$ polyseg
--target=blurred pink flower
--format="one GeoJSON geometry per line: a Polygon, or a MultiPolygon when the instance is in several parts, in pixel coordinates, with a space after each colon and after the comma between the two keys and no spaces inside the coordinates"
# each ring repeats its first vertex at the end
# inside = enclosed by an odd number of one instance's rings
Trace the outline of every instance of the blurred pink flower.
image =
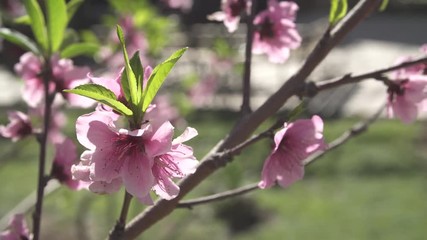
{"type": "Polygon", "coordinates": [[[168,174],[172,168],[171,163],[179,162],[186,163],[186,161],[179,159],[176,153],[170,153],[169,156],[176,156],[176,159],[169,159],[163,161],[165,165],[154,167],[160,160],[154,160],[170,152],[174,152],[172,140],[173,132],[173,126],[168,122],[159,122],[154,120],[144,124],[138,129],[133,130],[119,129],[115,126],[114,120],[108,113],[102,112],[95,112],[79,117],[76,124],[77,137],[79,141],[84,147],[89,148],[82,155],[80,164],[72,166],[73,177],[76,179],[89,182],[89,189],[96,192],[108,193],[118,189],[122,181],[128,192],[144,203],[152,203],[148,193],[154,185],[158,182],[162,183],[168,179],[157,179],[166,175],[158,174],[159,168],[169,168],[165,170],[168,174]],[[156,170],[155,174],[153,171],[153,166],[156,170]]]}
{"type": "Polygon", "coordinates": [[[82,181],[72,179],[71,167],[77,159],[77,150],[75,145],[72,140],[67,138],[57,140],[54,144],[55,146],[55,156],[53,162],[51,173],[51,177],[56,179],[63,184],[66,184],[70,189],[75,190],[79,190],[88,187],[88,184],[82,181]]]}
{"type": "Polygon", "coordinates": [[[186,11],[190,10],[193,4],[193,0],[163,0],[168,7],[174,9],[180,9],[184,11],[186,11]]]}
{"type": "Polygon", "coordinates": [[[28,116],[25,114],[19,111],[9,111],[8,114],[9,122],[8,126],[0,125],[0,135],[6,138],[11,138],[12,141],[15,142],[23,138],[32,134],[33,132],[33,128],[30,120],[28,116]]]}
{"type": "MultiPolygon", "coordinates": [[[[72,60],[68,59],[60,59],[58,55],[54,55],[51,59],[52,72],[53,78],[49,83],[49,89],[50,93],[57,92],[62,95],[64,99],[68,101],[71,106],[82,107],[90,107],[95,101],[73,94],[64,93],[63,89],[70,89],[82,84],[89,83],[89,80],[86,76],[90,69],[86,67],[78,67],[74,66],[72,60]]],[[[21,55],[20,62],[15,65],[15,71],[24,79],[25,83],[23,94],[23,98],[29,106],[34,107],[41,103],[44,96],[43,80],[41,76],[42,72],[42,60],[30,52],[21,55]]]]}
{"type": "Polygon", "coordinates": [[[282,187],[287,187],[304,177],[304,171],[303,160],[313,153],[320,150],[325,150],[327,146],[323,138],[323,122],[321,118],[315,115],[309,120],[298,120],[293,123],[287,124],[285,122],[284,128],[277,132],[274,137],[275,147],[270,155],[264,163],[261,180],[258,186],[263,189],[271,187],[277,182],[282,187]]]}
{"type": "Polygon", "coordinates": [[[268,8],[257,15],[254,20],[254,24],[256,28],[254,35],[252,52],[256,54],[267,54],[269,61],[276,63],[282,63],[286,61],[290,54],[290,49],[295,49],[299,47],[301,42],[301,38],[296,28],[296,24],[294,23],[298,6],[295,2],[283,1],[285,2],[279,2],[276,0],[268,0],[268,8]]]}
{"type": "Polygon", "coordinates": [[[0,233],[0,240],[22,240],[31,239],[29,230],[25,221],[25,218],[23,214],[15,214],[10,221],[8,226],[8,230],[4,231],[0,233]]]}
{"type": "Polygon", "coordinates": [[[172,105],[168,96],[169,95],[157,95],[154,99],[152,104],[149,107],[146,112],[144,116],[144,119],[148,121],[171,121],[176,127],[176,124],[181,125],[185,125],[185,121],[180,115],[179,111],[176,107],[172,105]]]}
{"type": "Polygon", "coordinates": [[[208,75],[204,79],[200,81],[190,89],[189,96],[190,100],[194,106],[199,107],[200,107],[208,103],[213,97],[218,87],[218,81],[217,77],[212,75],[208,75]]]}
{"type": "MultiPolygon", "coordinates": [[[[64,136],[60,129],[65,125],[67,121],[66,117],[64,113],[58,109],[59,105],[53,104],[51,108],[51,118],[49,128],[48,139],[53,143],[64,139],[64,136]]],[[[29,117],[31,121],[33,128],[33,132],[37,132],[37,133],[41,132],[44,116],[44,104],[42,103],[33,108],[30,108],[28,112],[29,117]]]]}
{"type": "Polygon", "coordinates": [[[250,7],[251,1],[249,0],[222,0],[221,7],[222,11],[216,12],[208,16],[209,21],[210,20],[217,21],[223,21],[225,26],[226,26],[229,33],[233,32],[237,30],[240,20],[240,16],[242,12],[247,11],[250,7]]]}

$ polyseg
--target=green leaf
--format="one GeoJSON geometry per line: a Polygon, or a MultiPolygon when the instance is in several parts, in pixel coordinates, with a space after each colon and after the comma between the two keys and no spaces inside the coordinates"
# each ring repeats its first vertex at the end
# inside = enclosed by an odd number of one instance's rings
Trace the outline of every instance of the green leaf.
{"type": "Polygon", "coordinates": [[[71,1],[67,3],[67,9],[68,21],[70,21],[73,17],[78,8],[80,7],[83,2],[83,0],[71,0],[71,1]]]}
{"type": "Polygon", "coordinates": [[[48,33],[50,45],[50,51],[55,52],[58,50],[62,43],[66,27],[68,22],[67,11],[65,0],[47,0],[47,9],[48,29],[48,33]]]}
{"type": "Polygon", "coordinates": [[[121,83],[126,99],[135,106],[138,106],[140,100],[137,96],[139,95],[137,91],[138,91],[137,82],[135,75],[131,68],[126,48],[125,43],[123,31],[119,25],[117,25],[117,34],[121,44],[123,52],[123,54],[125,62],[125,71],[124,69],[125,74],[122,74],[121,83]]]}
{"type": "Polygon", "coordinates": [[[93,43],[94,44],[101,45],[101,44],[97,37],[92,31],[88,30],[82,30],[81,32],[80,30],[80,35],[83,42],[93,43]]]}
{"type": "Polygon", "coordinates": [[[329,21],[331,25],[334,25],[338,22],[347,14],[348,6],[347,0],[331,0],[331,7],[329,17],[329,21]]]}
{"type": "Polygon", "coordinates": [[[387,7],[389,3],[389,0],[383,0],[380,6],[379,10],[380,12],[384,11],[387,7]]]}
{"type": "Polygon", "coordinates": [[[31,25],[31,20],[29,16],[28,15],[24,15],[22,16],[21,16],[17,18],[16,18],[12,21],[17,24],[30,25],[31,25]]]}
{"type": "Polygon", "coordinates": [[[70,58],[81,55],[85,55],[92,56],[99,50],[99,46],[97,44],[89,43],[76,43],[66,47],[65,49],[61,51],[61,57],[64,58],[70,58]]]}
{"type": "Polygon", "coordinates": [[[46,26],[44,16],[39,4],[38,4],[37,0],[24,0],[24,4],[31,21],[31,26],[32,30],[37,42],[43,48],[41,49],[47,50],[48,48],[48,40],[46,26]]]}
{"type": "Polygon", "coordinates": [[[137,98],[140,99],[141,99],[142,95],[142,91],[144,74],[144,70],[142,64],[140,60],[139,51],[137,51],[132,57],[130,60],[130,65],[134,74],[136,78],[137,88],[137,98]]]}
{"type": "Polygon", "coordinates": [[[19,32],[6,28],[0,28],[0,37],[4,38],[6,40],[19,46],[36,54],[36,55],[40,55],[40,52],[36,45],[31,39],[24,35],[19,32]]]}
{"type": "Polygon", "coordinates": [[[145,112],[149,105],[152,101],[169,73],[176,63],[178,61],[188,48],[183,48],[173,53],[166,61],[165,61],[154,68],[150,77],[148,81],[146,89],[144,89],[142,111],[145,112]]]}
{"type": "Polygon", "coordinates": [[[126,116],[132,116],[133,114],[131,110],[124,105],[124,104],[117,100],[115,94],[110,90],[100,85],[96,84],[86,84],[75,87],[74,89],[64,90],[65,92],[79,95],[90,98],[108,106],[112,108],[118,112],[126,116]]]}

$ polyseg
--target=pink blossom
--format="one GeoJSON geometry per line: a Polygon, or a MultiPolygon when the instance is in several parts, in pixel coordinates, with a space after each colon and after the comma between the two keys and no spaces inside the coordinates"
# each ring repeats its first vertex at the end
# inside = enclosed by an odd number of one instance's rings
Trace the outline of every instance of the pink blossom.
{"type": "Polygon", "coordinates": [[[389,117],[395,116],[405,123],[410,123],[416,120],[419,111],[424,110],[425,99],[427,98],[427,75],[415,75],[417,74],[408,76],[407,79],[395,80],[396,85],[390,86],[388,90],[388,97],[387,112],[389,117]]]}
{"type": "Polygon", "coordinates": [[[79,190],[83,188],[86,188],[88,184],[82,181],[72,179],[71,167],[78,158],[77,157],[76,146],[70,138],[66,138],[55,142],[55,156],[53,162],[51,173],[51,177],[55,178],[60,182],[67,185],[71,189],[75,190],[79,190]]]}
{"type": "Polygon", "coordinates": [[[233,32],[237,30],[239,22],[240,22],[240,16],[242,12],[247,11],[250,7],[251,1],[249,0],[222,0],[222,2],[221,7],[222,11],[216,12],[208,16],[209,21],[210,20],[217,21],[223,21],[225,26],[226,26],[229,33],[233,32]]]}
{"type": "Polygon", "coordinates": [[[287,124],[285,122],[284,128],[277,132],[274,138],[275,146],[272,152],[265,162],[263,167],[261,180],[258,186],[263,189],[268,188],[274,185],[276,180],[281,187],[287,187],[298,180],[303,179],[304,171],[303,160],[305,159],[311,154],[319,150],[324,150],[327,146],[323,139],[323,122],[321,118],[317,116],[313,116],[310,120],[298,120],[293,123],[287,124]]]}
{"type": "MultiPolygon", "coordinates": [[[[94,104],[92,100],[74,94],[70,94],[62,92],[65,89],[70,89],[82,84],[89,83],[89,80],[86,76],[89,71],[88,67],[78,67],[74,66],[72,60],[68,59],[61,59],[55,54],[51,59],[52,72],[53,78],[49,83],[49,89],[50,93],[57,92],[61,94],[70,104],[71,106],[82,107],[88,107],[94,104]]],[[[25,83],[23,94],[23,98],[29,106],[34,107],[41,103],[44,96],[43,80],[41,75],[42,71],[42,60],[33,54],[34,53],[29,52],[22,55],[20,59],[20,62],[15,65],[15,71],[24,79],[25,83]]]]}
{"type": "Polygon", "coordinates": [[[12,218],[9,223],[8,230],[4,231],[0,233],[0,240],[18,240],[31,239],[29,230],[25,221],[25,218],[23,214],[17,214],[12,217],[12,218]]]}
{"type": "MultiPolygon", "coordinates": [[[[403,68],[394,71],[390,74],[390,78],[393,82],[389,85],[388,92],[387,113],[389,117],[396,117],[405,123],[410,123],[416,120],[418,112],[427,110],[427,101],[424,100],[427,98],[427,76],[424,72],[426,68],[426,64],[418,64],[403,68]]],[[[402,57],[397,60],[396,65],[413,59],[410,57],[402,57]]]]}
{"type": "MultiPolygon", "coordinates": [[[[171,167],[173,163],[182,162],[184,166],[188,160],[178,158],[181,156],[176,151],[184,151],[177,145],[183,141],[172,143],[173,127],[169,122],[159,122],[155,121],[143,124],[139,129],[132,130],[122,129],[117,129],[113,120],[110,115],[103,112],[94,112],[80,117],[79,117],[76,124],[77,136],[80,143],[89,150],[82,155],[82,162],[72,168],[74,178],[91,182],[90,190],[96,187],[92,184],[97,184],[97,190],[101,191],[110,192],[118,183],[122,182],[128,192],[143,202],[150,203],[149,192],[152,187],[158,182],[163,183],[164,180],[160,180],[155,177],[164,177],[164,174],[157,174],[164,166],[177,171],[188,172],[180,168],[177,170],[171,167]],[[175,157],[177,159],[156,160],[160,158],[164,159],[165,153],[175,157]],[[161,162],[167,165],[158,165],[161,162]],[[152,172],[153,166],[156,172],[152,172]]],[[[165,170],[167,174],[173,170],[165,170]]]]}
{"type": "Polygon", "coordinates": [[[27,52],[20,57],[20,62],[15,65],[15,70],[17,74],[25,80],[25,85],[23,93],[23,97],[29,106],[34,107],[43,100],[44,93],[43,82],[40,76],[42,69],[42,62],[37,56],[30,52],[27,52]]]}
{"type": "Polygon", "coordinates": [[[6,138],[11,138],[12,141],[15,142],[33,133],[33,130],[31,122],[28,116],[25,114],[19,111],[9,111],[8,114],[9,122],[8,126],[0,125],[0,135],[6,138]]]}
{"type": "Polygon", "coordinates": [[[279,2],[276,0],[268,0],[268,8],[257,15],[254,20],[254,24],[256,28],[253,41],[253,53],[258,54],[266,53],[270,61],[276,63],[282,63],[286,61],[290,54],[290,49],[295,49],[299,47],[301,42],[301,38],[297,30],[294,22],[296,17],[296,13],[298,9],[298,5],[296,3],[287,1],[279,2]]]}
{"type": "Polygon", "coordinates": [[[192,148],[182,143],[194,138],[198,133],[194,128],[188,127],[183,134],[172,141],[172,145],[170,151],[164,154],[155,157],[154,164],[152,168],[153,174],[156,180],[156,184],[153,188],[157,195],[168,200],[176,197],[179,192],[179,188],[172,180],[172,178],[182,178],[195,172],[198,162],[194,156],[192,148]]]}

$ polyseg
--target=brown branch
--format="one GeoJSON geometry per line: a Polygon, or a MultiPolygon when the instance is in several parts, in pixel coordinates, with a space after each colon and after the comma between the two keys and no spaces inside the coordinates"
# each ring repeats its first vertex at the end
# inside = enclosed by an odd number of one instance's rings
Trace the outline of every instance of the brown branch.
{"type": "Polygon", "coordinates": [[[242,84],[243,88],[242,91],[243,97],[242,101],[241,110],[242,117],[250,113],[251,111],[250,97],[251,95],[251,72],[252,52],[253,40],[254,30],[254,26],[253,21],[256,9],[257,0],[253,0],[251,4],[252,4],[250,12],[247,17],[246,22],[247,28],[246,45],[245,54],[244,71],[242,84]]]}
{"type": "Polygon", "coordinates": [[[190,200],[184,201],[182,201],[175,207],[180,208],[191,208],[197,205],[199,205],[217,201],[245,194],[255,190],[258,189],[258,183],[253,183],[239,188],[208,196],[190,200]]]}
{"type": "Polygon", "coordinates": [[[337,87],[346,84],[355,83],[359,82],[363,80],[374,78],[375,79],[382,79],[383,75],[384,74],[392,71],[411,66],[424,63],[427,63],[427,57],[423,57],[418,59],[398,64],[394,66],[381,69],[358,75],[352,76],[351,74],[347,74],[341,77],[329,80],[322,81],[313,83],[308,83],[308,85],[313,84],[313,88],[307,91],[310,96],[314,96],[317,92],[328,89],[337,87]]]}
{"type": "Polygon", "coordinates": [[[122,208],[120,216],[116,224],[110,232],[109,239],[111,240],[122,239],[123,232],[126,224],[126,221],[130,205],[130,203],[132,199],[132,195],[125,191],[125,193],[122,208]]]}
{"type": "MultiPolygon", "coordinates": [[[[268,118],[277,112],[280,108],[290,97],[304,89],[306,79],[316,67],[326,56],[334,46],[338,44],[351,30],[372,12],[377,9],[382,0],[361,0],[343,20],[331,32],[327,31],[317,45],[298,72],[294,75],[274,94],[259,108],[240,123],[235,128],[219,148],[219,150],[229,149],[237,145],[246,139],[256,130],[258,126],[268,118]]],[[[176,207],[179,202],[184,196],[205,179],[219,168],[213,161],[205,161],[212,158],[212,154],[209,154],[203,158],[201,163],[195,173],[182,180],[179,184],[180,188],[180,192],[177,197],[169,201],[162,199],[156,201],[155,205],[147,208],[126,225],[123,239],[134,239],[151,226],[171,213],[176,207]]]]}
{"type": "Polygon", "coordinates": [[[39,143],[39,160],[38,171],[37,194],[37,198],[35,208],[33,215],[33,239],[38,240],[40,236],[40,232],[42,212],[44,192],[44,190],[50,177],[45,175],[45,167],[46,159],[47,143],[51,117],[51,107],[56,93],[51,94],[49,91],[49,86],[52,76],[52,72],[50,60],[45,59],[42,72],[44,91],[44,103],[43,122],[43,126],[42,131],[38,139],[39,143]]]}

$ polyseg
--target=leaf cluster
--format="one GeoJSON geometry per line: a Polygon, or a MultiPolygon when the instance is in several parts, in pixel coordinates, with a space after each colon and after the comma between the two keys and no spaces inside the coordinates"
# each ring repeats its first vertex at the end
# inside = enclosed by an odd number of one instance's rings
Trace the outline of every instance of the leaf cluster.
{"type": "Polygon", "coordinates": [[[119,101],[113,92],[100,85],[92,84],[81,85],[73,89],[67,90],[65,91],[87,97],[95,100],[110,107],[128,118],[130,122],[137,126],[142,123],[144,114],[156,95],[171,70],[188,48],[183,48],[176,51],[167,59],[154,68],[150,76],[144,76],[144,70],[139,57],[139,52],[137,52],[129,59],[125,44],[125,41],[123,31],[120,26],[117,26],[117,34],[120,41],[124,59],[124,70],[121,77],[121,85],[125,100],[125,103],[119,101]],[[147,83],[144,85],[144,79],[147,79],[147,83]]]}

